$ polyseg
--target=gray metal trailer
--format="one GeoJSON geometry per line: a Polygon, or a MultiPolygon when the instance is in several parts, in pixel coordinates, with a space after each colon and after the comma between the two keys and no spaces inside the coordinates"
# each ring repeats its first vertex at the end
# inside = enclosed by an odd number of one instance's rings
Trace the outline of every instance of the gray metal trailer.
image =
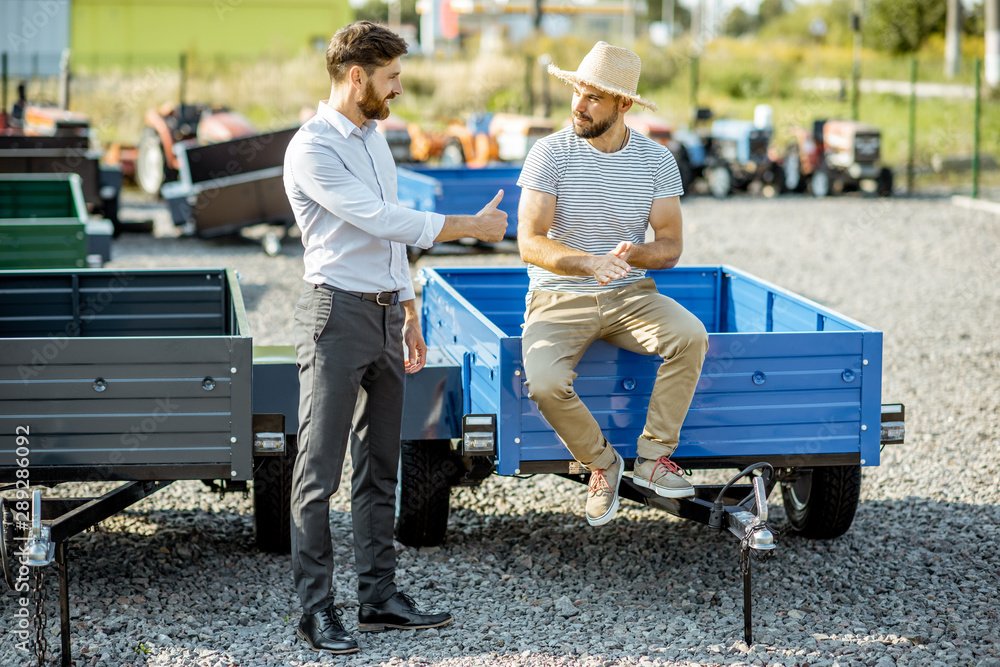
{"type": "Polygon", "coordinates": [[[262,380],[255,393],[252,341],[235,271],[218,269],[140,270],[0,271],[0,488],[1,492],[0,553],[5,578],[12,589],[27,566],[45,566],[54,560],[59,564],[63,665],[70,664],[66,542],[75,535],[178,480],[203,480],[217,490],[246,492],[252,479],[255,498],[255,540],[261,550],[287,552],[289,548],[288,496],[294,435],[286,438],[287,429],[295,429],[294,408],[284,399],[298,387],[293,365],[261,363],[262,380]],[[39,487],[86,481],[122,482],[99,498],[43,498],[39,487]]]}
{"type": "MultiPolygon", "coordinates": [[[[210,237],[235,233],[245,227],[258,224],[282,225],[286,232],[295,221],[283,187],[282,172],[285,149],[298,127],[243,137],[223,142],[201,145],[195,140],[180,142],[173,149],[178,161],[178,180],[165,184],[160,191],[169,206],[174,223],[201,237],[210,237]]],[[[264,237],[263,246],[268,254],[275,255],[280,249],[280,237],[272,230],[264,237]]]]}

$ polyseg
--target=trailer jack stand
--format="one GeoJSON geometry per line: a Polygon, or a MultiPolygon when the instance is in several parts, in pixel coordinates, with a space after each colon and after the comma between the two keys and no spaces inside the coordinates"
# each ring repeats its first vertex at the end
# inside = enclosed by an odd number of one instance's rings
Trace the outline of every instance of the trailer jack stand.
{"type": "Polygon", "coordinates": [[[55,558],[58,570],[59,588],[60,622],[61,660],[62,667],[68,667],[72,666],[70,630],[70,614],[68,589],[67,542],[61,542],[56,545],[55,558]]]}
{"type": "Polygon", "coordinates": [[[695,496],[690,498],[672,499],[661,497],[645,488],[635,485],[630,477],[623,478],[618,491],[622,497],[660,509],[679,517],[707,524],[711,529],[721,531],[727,529],[740,540],[740,569],[743,575],[744,591],[744,636],[748,645],[752,643],[751,554],[762,562],[774,554],[776,532],[766,524],[768,517],[767,496],[776,481],[773,468],[769,463],[763,462],[747,467],[723,486],[705,485],[695,486],[695,496]],[[735,483],[755,470],[761,470],[762,475],[752,477],[752,485],[735,483]]]}
{"type": "Polygon", "coordinates": [[[748,647],[752,645],[752,603],[751,590],[752,578],[751,573],[752,567],[750,559],[747,559],[746,566],[743,572],[744,604],[743,603],[744,621],[744,640],[748,647]]]}
{"type": "MultiPolygon", "coordinates": [[[[36,653],[40,665],[44,664],[46,651],[43,576],[43,569],[54,561],[57,567],[59,584],[61,666],[68,667],[72,665],[71,645],[67,543],[70,538],[92,527],[171,483],[171,481],[133,481],[125,483],[97,498],[59,498],[43,499],[39,490],[33,490],[31,512],[32,524],[23,549],[17,554],[9,548],[7,532],[12,526],[0,524],[0,541],[4,546],[0,555],[5,576],[12,571],[14,555],[18,555],[18,562],[36,569],[37,573],[35,597],[36,653]]],[[[0,502],[0,509],[4,509],[4,503],[0,502]]]]}
{"type": "Polygon", "coordinates": [[[743,576],[744,640],[748,647],[753,644],[752,633],[752,598],[751,594],[752,580],[752,561],[751,552],[759,561],[764,562],[774,554],[773,545],[773,532],[761,522],[750,528],[745,537],[741,540],[740,547],[739,566],[743,576]],[[771,540],[772,548],[764,549],[752,546],[754,539],[752,535],[756,532],[769,534],[765,539],[771,540]]]}
{"type": "Polygon", "coordinates": [[[748,647],[753,644],[752,633],[752,599],[751,595],[752,577],[752,555],[762,562],[774,555],[774,539],[776,532],[766,525],[768,515],[765,482],[761,477],[753,477],[753,506],[756,510],[756,514],[743,510],[730,514],[729,530],[740,538],[739,567],[743,575],[744,603],[744,638],[748,647]]]}

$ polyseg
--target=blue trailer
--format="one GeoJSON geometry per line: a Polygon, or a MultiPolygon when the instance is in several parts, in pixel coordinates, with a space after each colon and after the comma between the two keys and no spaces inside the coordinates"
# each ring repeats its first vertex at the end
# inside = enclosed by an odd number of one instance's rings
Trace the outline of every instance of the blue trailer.
{"type": "MultiPolygon", "coordinates": [[[[659,288],[701,318],[709,333],[710,344],[702,374],[673,459],[687,469],[738,468],[766,462],[774,471],[772,482],[780,483],[791,523],[798,532],[818,538],[836,537],[849,529],[859,497],[861,467],[878,465],[882,444],[901,441],[902,407],[881,404],[882,333],[797,295],[725,264],[648,272],[659,288]]],[[[409,378],[415,389],[408,392],[404,422],[404,471],[399,534],[404,544],[433,545],[444,539],[447,516],[447,489],[435,495],[425,486],[407,489],[407,478],[426,480],[429,476],[406,471],[405,458],[417,456],[427,467],[454,470],[449,486],[474,483],[488,474],[512,475],[536,473],[585,474],[530,401],[524,382],[520,337],[529,278],[523,268],[485,268],[422,269],[422,313],[426,341],[435,353],[429,369],[409,378]]],[[[604,434],[628,463],[634,458],[660,359],[631,353],[598,340],[578,364],[575,389],[600,422],[604,434]]],[[[642,502],[659,502],[635,488],[642,502]]],[[[712,489],[703,489],[695,500],[712,496],[712,489]]]]}
{"type": "Polygon", "coordinates": [[[501,188],[504,192],[504,196],[498,208],[508,214],[508,226],[504,237],[508,239],[516,238],[517,226],[517,212],[520,196],[520,188],[515,186],[521,170],[521,164],[504,163],[477,168],[465,167],[446,167],[415,165],[397,169],[398,198],[400,205],[417,210],[436,212],[446,215],[476,213],[490,201],[501,188]]]}
{"type": "MultiPolygon", "coordinates": [[[[809,538],[834,538],[849,530],[859,501],[862,466],[878,466],[883,445],[903,442],[904,406],[881,404],[882,332],[725,264],[646,272],[663,292],[697,315],[709,333],[709,347],[701,377],[672,459],[686,469],[738,469],[728,484],[695,484],[696,496],[685,499],[664,499],[623,477],[619,495],[738,536],[744,580],[746,639],[750,643],[749,554],[768,556],[774,547],[773,533],[767,525],[767,496],[778,485],[791,529],[809,538]]],[[[434,546],[445,538],[451,487],[477,485],[488,476],[554,473],[586,484],[590,474],[573,459],[527,395],[520,343],[529,277],[524,268],[475,267],[421,270],[423,331],[431,352],[428,367],[406,380],[397,539],[411,546],[434,546]]],[[[578,363],[574,388],[600,423],[603,433],[631,469],[660,358],[635,354],[597,340],[578,363]]]]}

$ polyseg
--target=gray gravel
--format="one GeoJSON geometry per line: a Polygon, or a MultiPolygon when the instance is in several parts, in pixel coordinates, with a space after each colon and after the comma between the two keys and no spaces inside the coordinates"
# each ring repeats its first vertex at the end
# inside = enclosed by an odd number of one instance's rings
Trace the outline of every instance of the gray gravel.
{"type": "MultiPolygon", "coordinates": [[[[878,200],[868,196],[819,201],[806,198],[712,200],[699,197],[686,201],[686,263],[729,263],[885,331],[883,400],[907,403],[907,445],[885,449],[880,468],[865,468],[861,505],[851,531],[833,541],[812,541],[784,534],[774,559],[755,569],[755,644],[743,644],[741,583],[735,539],[626,501],[611,525],[590,529],[583,513],[584,487],[548,475],[526,480],[492,477],[479,488],[455,491],[448,541],[442,547],[419,550],[398,546],[400,586],[427,608],[451,610],[457,621],[439,630],[360,635],[361,654],[337,658],[312,652],[293,636],[299,613],[287,556],[262,555],[253,548],[252,500],[237,494],[219,498],[195,482],[174,484],[70,542],[73,651],[77,665],[477,665],[852,665],[964,665],[1000,667],[1000,417],[1000,289],[1000,217],[953,207],[946,198],[878,200]]],[[[157,238],[127,236],[114,243],[115,267],[230,266],[238,268],[257,344],[287,344],[302,267],[297,239],[289,239],[279,257],[266,257],[251,241],[177,239],[158,208],[138,203],[122,211],[125,216],[157,216],[157,238]]],[[[357,609],[347,494],[340,492],[332,502],[338,599],[344,601],[348,629],[354,628],[357,609]]],[[[8,640],[17,598],[7,592],[0,602],[0,666],[30,663],[8,640]]],[[[500,255],[432,253],[417,265],[520,264],[510,246],[500,255]]],[[[58,656],[54,568],[48,578],[50,655],[58,656]]],[[[777,495],[772,523],[787,528],[777,495]]],[[[72,492],[95,493],[97,485],[83,485],[72,492]]]]}

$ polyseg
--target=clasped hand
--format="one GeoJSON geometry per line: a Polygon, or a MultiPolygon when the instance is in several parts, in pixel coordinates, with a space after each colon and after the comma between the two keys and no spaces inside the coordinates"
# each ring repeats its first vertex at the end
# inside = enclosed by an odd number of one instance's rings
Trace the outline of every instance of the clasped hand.
{"type": "Polygon", "coordinates": [[[627,260],[634,246],[633,242],[623,241],[612,251],[602,256],[596,257],[592,267],[592,272],[599,285],[603,286],[608,284],[613,280],[623,278],[633,269],[627,260]]]}

